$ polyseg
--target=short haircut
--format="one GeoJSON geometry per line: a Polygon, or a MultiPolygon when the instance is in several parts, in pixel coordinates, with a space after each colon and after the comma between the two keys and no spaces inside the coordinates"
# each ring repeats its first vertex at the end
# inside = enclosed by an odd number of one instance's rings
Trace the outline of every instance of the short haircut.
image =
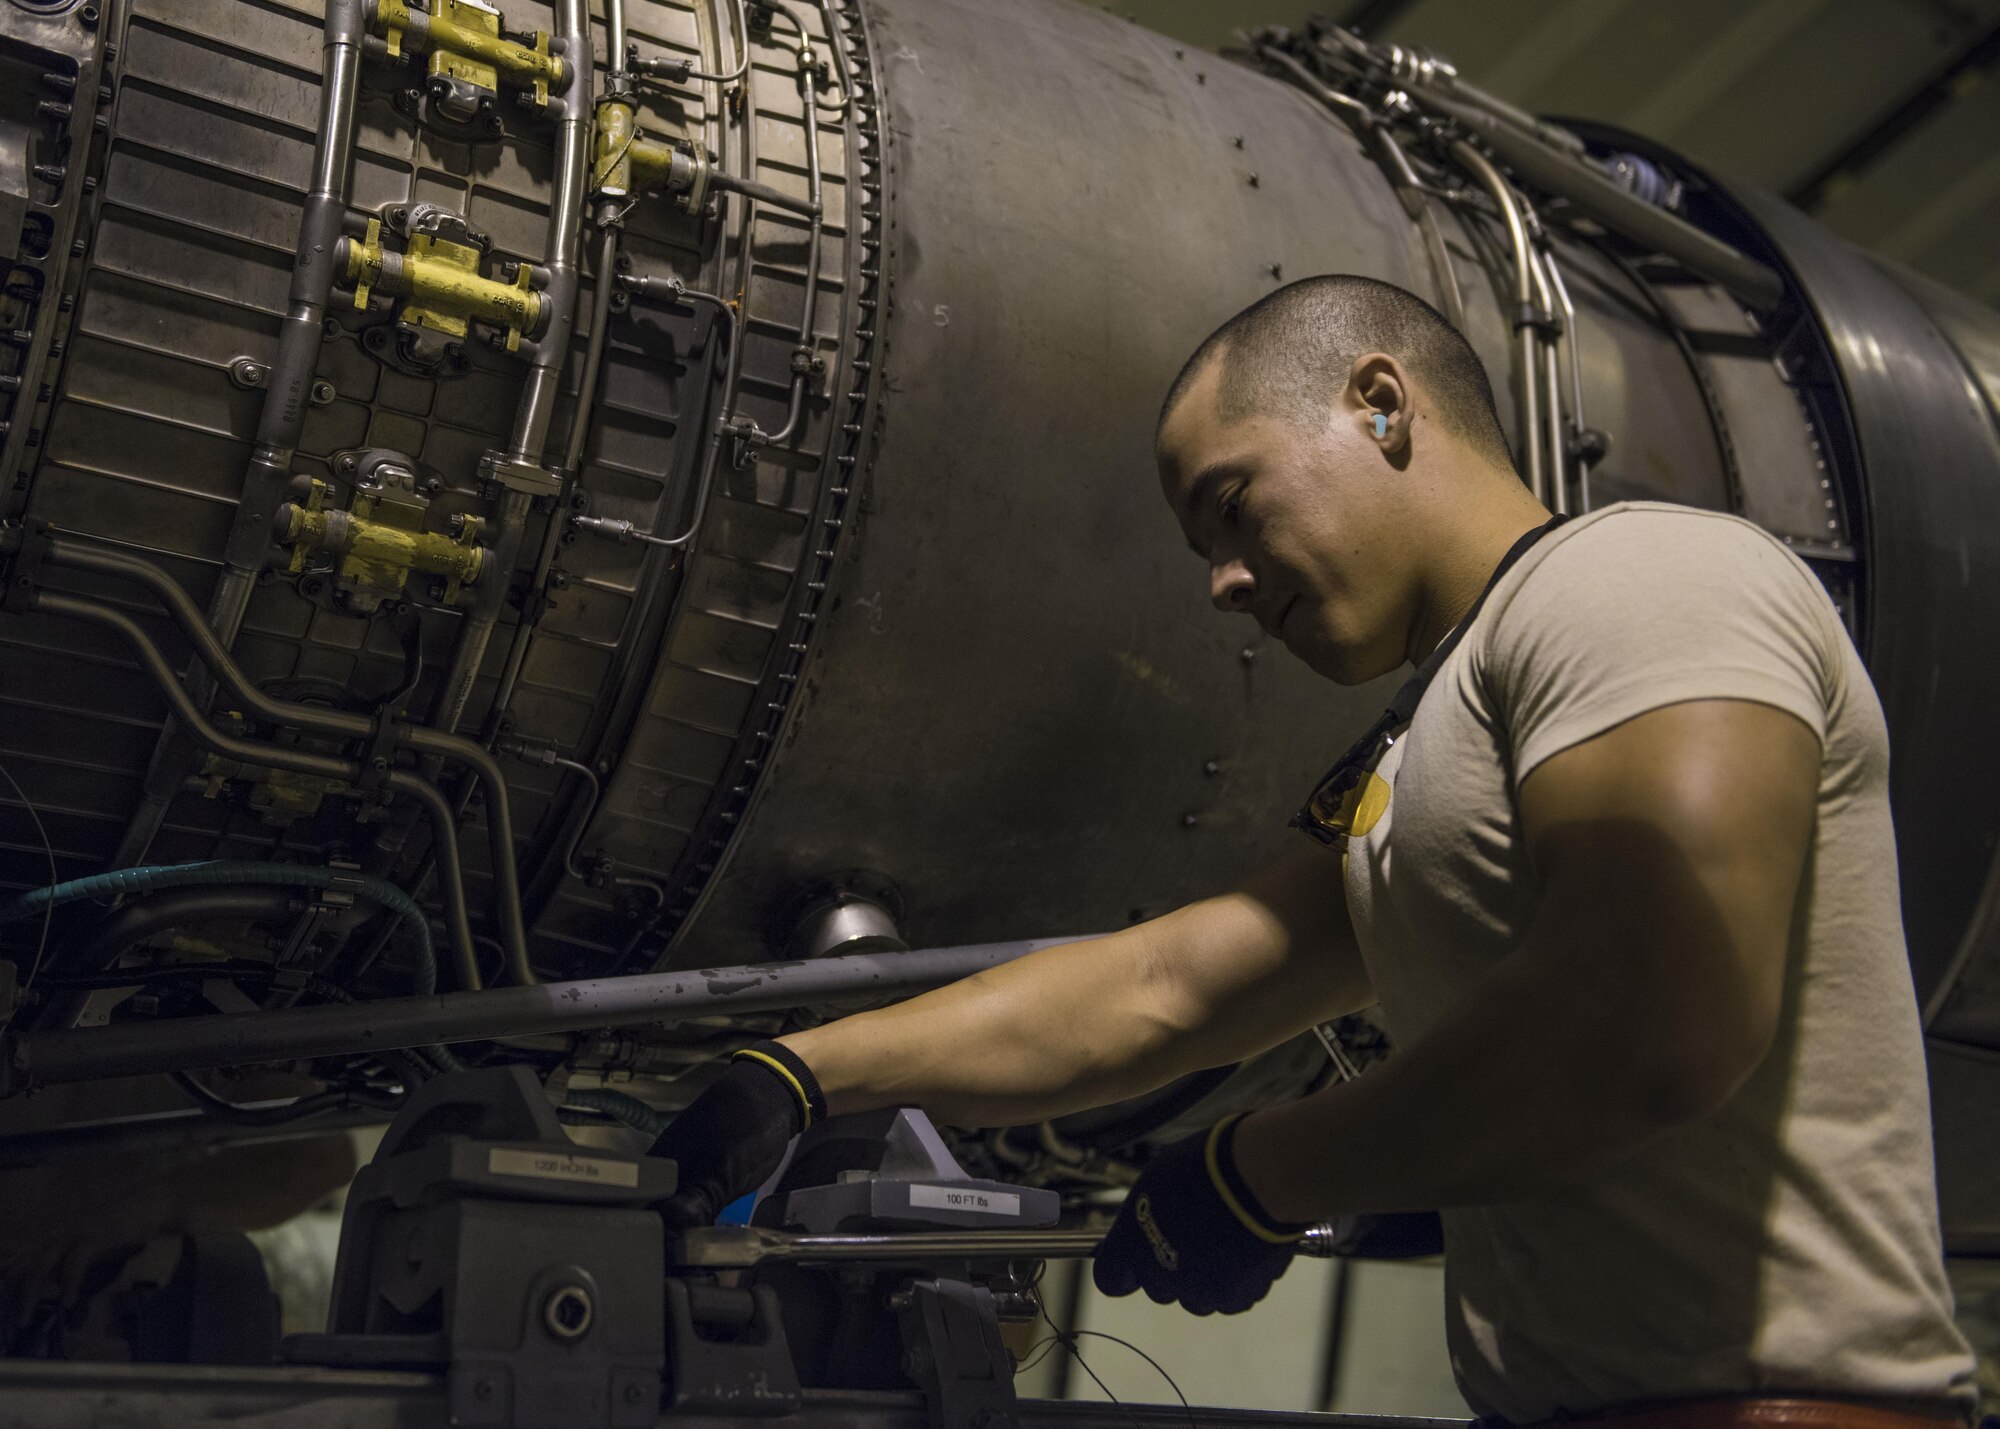
{"type": "Polygon", "coordinates": [[[1425,392],[1443,424],[1485,456],[1511,468],[1512,460],[1484,367],[1466,339],[1427,302],[1398,286],[1365,276],[1338,274],[1300,279],[1276,290],[1225,322],[1194,351],[1168,391],[1158,419],[1161,427],[1186,391],[1211,361],[1221,360],[1220,416],[1230,423],[1260,412],[1320,425],[1329,419],[1329,402],[1344,386],[1349,368],[1360,355],[1378,350],[1396,357],[1425,392]]]}

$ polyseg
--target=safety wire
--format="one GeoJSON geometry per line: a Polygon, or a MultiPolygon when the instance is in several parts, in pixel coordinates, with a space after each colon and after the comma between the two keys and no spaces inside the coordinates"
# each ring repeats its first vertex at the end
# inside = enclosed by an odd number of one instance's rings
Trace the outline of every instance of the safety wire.
{"type": "MultiPolygon", "coordinates": [[[[30,816],[42,843],[48,862],[51,888],[60,882],[56,859],[51,840],[38,812],[12,774],[0,763],[0,777],[4,777],[17,799],[30,816]]],[[[20,988],[20,996],[24,999],[32,988],[43,961],[47,947],[55,903],[51,900],[45,904],[40,935],[28,975],[20,988]]]]}
{"type": "Polygon", "coordinates": [[[1124,1347],[1140,1357],[1163,1378],[1179,1400],[1192,1429],[1200,1428],[1190,1403],[1172,1376],[1157,1360],[1135,1345],[1117,1336],[1090,1330],[1065,1330],[1055,1322],[1042,1295],[1039,1280],[1029,1287],[1042,1318],[1053,1332],[1044,1340],[1031,1345],[1026,1359],[1017,1374],[1037,1364],[1057,1345],[1061,1344],[1113,1405],[1117,1405],[1136,1429],[1140,1422],[1088,1364],[1076,1342],[1085,1337],[1103,1339],[1124,1347]]]}

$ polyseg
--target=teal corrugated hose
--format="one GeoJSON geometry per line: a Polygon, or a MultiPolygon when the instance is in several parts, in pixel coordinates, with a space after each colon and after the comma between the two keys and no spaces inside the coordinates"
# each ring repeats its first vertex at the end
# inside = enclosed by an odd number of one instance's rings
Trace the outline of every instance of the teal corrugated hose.
{"type": "Polygon", "coordinates": [[[664,1131],[670,1119],[669,1115],[630,1095],[606,1089],[569,1090],[565,1097],[565,1105],[596,1111],[655,1138],[664,1131]]]}
{"type": "Polygon", "coordinates": [[[437,967],[429,925],[417,903],[399,887],[379,877],[338,875],[331,869],[312,865],[240,861],[213,861],[198,863],[127,868],[83,877],[45,888],[32,889],[0,904],[0,924],[40,914],[46,907],[80,900],[190,886],[285,886],[327,890],[335,887],[337,879],[360,895],[395,913],[410,928],[418,948],[415,994],[426,997],[436,991],[437,967]]]}

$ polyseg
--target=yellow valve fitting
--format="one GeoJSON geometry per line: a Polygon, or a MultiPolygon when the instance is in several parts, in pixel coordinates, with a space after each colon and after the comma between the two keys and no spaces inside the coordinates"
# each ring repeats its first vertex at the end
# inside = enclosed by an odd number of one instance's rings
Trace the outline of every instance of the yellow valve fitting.
{"type": "Polygon", "coordinates": [[[689,167],[688,159],[672,146],[654,141],[641,139],[630,145],[630,164],[633,186],[642,191],[650,191],[671,186],[675,175],[675,161],[678,156],[684,173],[689,167]]]}
{"type": "Polygon", "coordinates": [[[280,508],[280,541],[293,547],[289,571],[303,571],[312,553],[324,551],[342,557],[338,577],[345,583],[384,595],[400,595],[412,573],[440,576],[446,581],[444,601],[455,600],[462,586],[478,581],[487,555],[477,543],[484,527],[477,519],[462,521],[455,536],[422,530],[420,510],[404,503],[381,503],[382,517],[375,516],[379,499],[365,492],[355,494],[348,510],[327,510],[328,484],[314,480],[304,505],[289,503],[280,508]]]}
{"type": "Polygon", "coordinates": [[[560,88],[566,80],[565,60],[551,53],[548,33],[536,31],[532,45],[524,45],[501,37],[499,12],[474,0],[425,0],[421,8],[413,8],[404,0],[375,0],[369,28],[385,42],[391,59],[410,53],[429,55],[429,73],[449,76],[486,89],[495,89],[501,80],[532,94],[538,107],[546,107],[551,87],[560,88]]]}
{"type": "Polygon", "coordinates": [[[596,194],[613,198],[624,197],[632,191],[631,149],[639,142],[635,109],[629,98],[607,97],[597,104],[595,116],[594,149],[592,188],[596,194]]]}
{"type": "Polygon", "coordinates": [[[664,191],[676,194],[684,211],[695,211],[706,201],[711,169],[706,152],[686,141],[664,142],[646,138],[637,126],[634,107],[628,99],[613,96],[600,101],[596,109],[592,185],[596,195],[615,199],[641,193],[664,191]]]}
{"type": "Polygon", "coordinates": [[[467,334],[469,320],[476,319],[505,329],[505,349],[516,351],[524,335],[532,335],[542,320],[545,300],[533,290],[529,265],[521,264],[512,283],[486,277],[479,272],[483,256],[478,248],[423,234],[412,236],[402,254],[385,251],[380,242],[380,220],[371,218],[363,240],[346,240],[345,279],[355,285],[355,306],[364,307],[374,289],[407,300],[397,314],[401,321],[462,338],[467,334]]]}

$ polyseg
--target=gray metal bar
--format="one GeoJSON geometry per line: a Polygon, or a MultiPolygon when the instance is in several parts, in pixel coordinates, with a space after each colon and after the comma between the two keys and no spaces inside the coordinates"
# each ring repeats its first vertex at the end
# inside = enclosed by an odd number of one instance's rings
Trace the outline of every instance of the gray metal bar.
{"type": "Polygon", "coordinates": [[[1527,183],[1568,201],[1578,212],[1716,282],[1759,311],[1769,312],[1784,296],[1784,283],[1777,271],[1615,184],[1587,163],[1559,153],[1479,108],[1421,89],[1414,92],[1423,104],[1434,107],[1479,137],[1527,183]]]}
{"type": "Polygon", "coordinates": [[[941,986],[1039,950],[1079,939],[1057,938],[894,953],[859,954],[804,962],[781,962],[504,988],[374,1002],[194,1017],[149,1023],[26,1034],[15,1043],[12,1066],[19,1081],[39,1085],[164,1071],[306,1059],[539,1033],[580,1031],[672,1021],[689,1016],[762,1012],[866,996],[891,1000],[941,986]]]}
{"type": "MultiPolygon", "coordinates": [[[[670,1248],[670,1264],[675,1268],[702,1269],[745,1268],[771,1262],[810,1264],[957,1259],[1086,1259],[1094,1257],[1104,1236],[1100,1229],[975,1230],[869,1234],[800,1234],[766,1227],[718,1226],[685,1231],[670,1248]]],[[[1316,1225],[1306,1231],[1298,1246],[1299,1253],[1315,1258],[1332,1258],[1336,1241],[1332,1226],[1316,1225]]]]}

